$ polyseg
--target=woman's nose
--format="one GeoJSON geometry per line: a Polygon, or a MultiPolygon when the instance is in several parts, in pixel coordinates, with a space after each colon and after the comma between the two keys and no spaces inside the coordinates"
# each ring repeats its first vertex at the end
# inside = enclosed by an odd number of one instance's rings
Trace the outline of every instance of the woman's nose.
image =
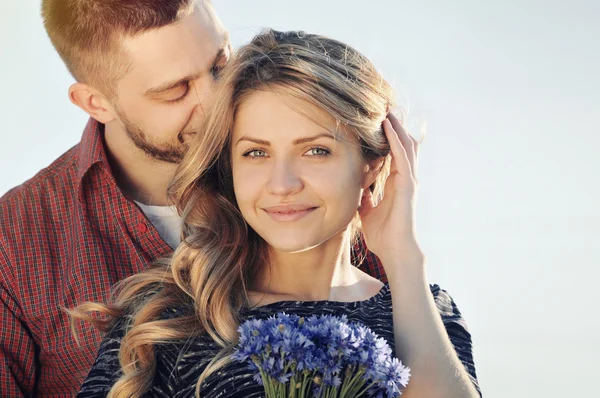
{"type": "Polygon", "coordinates": [[[294,168],[293,162],[285,161],[275,161],[271,169],[271,174],[269,179],[267,188],[269,193],[277,195],[288,195],[296,193],[303,189],[303,185],[302,180],[294,168]]]}

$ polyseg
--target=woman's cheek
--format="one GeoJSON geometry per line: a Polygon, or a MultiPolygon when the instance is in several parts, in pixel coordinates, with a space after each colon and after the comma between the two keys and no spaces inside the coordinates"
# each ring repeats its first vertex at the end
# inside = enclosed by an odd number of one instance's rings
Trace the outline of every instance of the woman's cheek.
{"type": "Polygon", "coordinates": [[[322,165],[318,167],[311,168],[306,175],[307,180],[311,180],[311,185],[317,190],[321,191],[328,196],[334,195],[335,196],[339,195],[340,191],[344,191],[351,186],[352,181],[352,170],[349,169],[348,165],[340,162],[330,162],[332,163],[322,165]]]}
{"type": "Polygon", "coordinates": [[[234,190],[238,204],[242,210],[255,206],[260,197],[261,188],[263,184],[263,176],[259,169],[255,167],[241,167],[234,171],[233,176],[234,190]]]}

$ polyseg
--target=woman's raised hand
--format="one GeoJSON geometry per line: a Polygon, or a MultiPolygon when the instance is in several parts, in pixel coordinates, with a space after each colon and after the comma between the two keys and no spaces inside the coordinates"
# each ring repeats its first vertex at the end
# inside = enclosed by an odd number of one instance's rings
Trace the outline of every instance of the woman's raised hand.
{"type": "Polygon", "coordinates": [[[381,259],[388,274],[393,270],[386,269],[392,264],[401,263],[403,259],[410,260],[422,255],[415,236],[415,211],[417,188],[417,173],[419,142],[408,134],[394,115],[390,114],[383,123],[383,129],[389,142],[391,150],[391,163],[390,174],[385,183],[383,199],[376,205],[369,189],[365,188],[359,209],[364,235],[368,249],[374,253],[381,259]]]}

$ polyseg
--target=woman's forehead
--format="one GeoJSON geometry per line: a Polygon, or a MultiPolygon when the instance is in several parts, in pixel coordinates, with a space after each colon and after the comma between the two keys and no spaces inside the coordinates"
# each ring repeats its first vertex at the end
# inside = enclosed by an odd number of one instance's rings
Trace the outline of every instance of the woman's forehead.
{"type": "Polygon", "coordinates": [[[268,126],[278,129],[293,127],[298,130],[315,131],[328,131],[336,140],[347,141],[357,141],[355,134],[349,133],[348,129],[331,115],[306,99],[298,98],[280,90],[255,90],[246,95],[239,103],[235,112],[234,131],[240,134],[268,126]]]}

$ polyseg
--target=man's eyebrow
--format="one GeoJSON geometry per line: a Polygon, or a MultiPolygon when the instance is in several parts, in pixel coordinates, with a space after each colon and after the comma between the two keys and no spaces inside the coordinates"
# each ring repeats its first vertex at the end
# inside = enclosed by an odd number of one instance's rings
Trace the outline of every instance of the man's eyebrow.
{"type": "MultiPolygon", "coordinates": [[[[145,91],[145,95],[159,94],[168,91],[177,87],[183,84],[196,79],[200,77],[203,73],[193,75],[189,75],[174,81],[164,83],[156,87],[151,88],[145,91]]],[[[228,50],[230,50],[231,46],[228,33],[224,33],[224,38],[222,44],[213,60],[211,66],[211,70],[216,67],[219,60],[225,53],[228,50]]]]}
{"type": "MultiPolygon", "coordinates": [[[[295,145],[311,142],[323,137],[332,139],[336,138],[330,133],[322,133],[317,135],[309,137],[301,138],[294,140],[293,143],[295,145]]],[[[255,138],[246,136],[242,136],[236,143],[236,145],[243,141],[248,141],[256,143],[262,145],[269,146],[271,142],[255,138]]]]}

